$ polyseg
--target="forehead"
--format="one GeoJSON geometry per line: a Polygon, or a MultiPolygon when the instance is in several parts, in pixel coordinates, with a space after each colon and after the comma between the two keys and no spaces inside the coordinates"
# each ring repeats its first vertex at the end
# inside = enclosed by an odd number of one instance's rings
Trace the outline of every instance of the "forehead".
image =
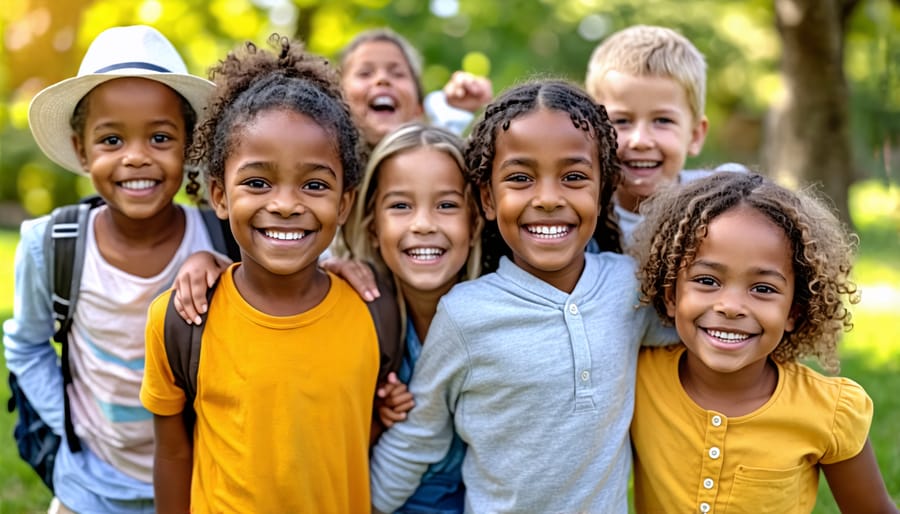
{"type": "Polygon", "coordinates": [[[449,184],[453,184],[457,189],[463,190],[465,183],[465,177],[456,160],[446,152],[432,147],[417,147],[396,153],[385,159],[379,167],[379,186],[387,187],[403,184],[416,185],[426,189],[442,189],[449,184]]]}
{"type": "Polygon", "coordinates": [[[369,40],[360,44],[347,55],[344,60],[344,68],[349,69],[355,66],[381,64],[398,65],[402,65],[408,69],[412,68],[401,48],[397,43],[387,40],[369,40]]]}
{"type": "Polygon", "coordinates": [[[610,70],[600,78],[597,86],[598,100],[605,104],[609,111],[620,110],[640,110],[638,109],[679,111],[691,116],[691,110],[686,89],[675,79],[671,77],[658,75],[635,75],[614,70],[610,70]]]}
{"type": "Polygon", "coordinates": [[[585,155],[596,164],[594,157],[597,143],[591,133],[576,126],[568,112],[542,108],[515,117],[509,121],[508,128],[504,130],[502,126],[497,126],[495,165],[502,154],[511,154],[553,156],[564,158],[585,155]]]}
{"type": "Polygon", "coordinates": [[[226,164],[244,160],[275,161],[297,164],[307,162],[326,164],[340,175],[342,168],[337,141],[331,132],[307,115],[288,109],[270,109],[257,113],[254,117],[235,129],[231,136],[233,147],[226,164]]]}
{"type": "Polygon", "coordinates": [[[174,103],[180,108],[181,96],[173,89],[159,81],[138,77],[123,77],[104,82],[96,86],[85,95],[82,100],[93,106],[97,106],[106,102],[145,100],[151,100],[162,105],[174,103]]]}

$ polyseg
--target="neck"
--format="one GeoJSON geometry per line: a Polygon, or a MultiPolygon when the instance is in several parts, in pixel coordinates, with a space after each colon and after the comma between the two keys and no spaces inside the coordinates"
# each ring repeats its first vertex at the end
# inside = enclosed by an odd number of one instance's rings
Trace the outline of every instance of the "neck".
{"type": "Polygon", "coordinates": [[[685,393],[702,408],[719,412],[730,417],[746,415],[756,410],[768,401],[774,392],[778,381],[778,369],[768,358],[731,373],[723,373],[710,369],[688,350],[683,354],[679,363],[679,377],[685,393]]]}
{"type": "Polygon", "coordinates": [[[629,194],[620,188],[614,193],[616,202],[620,207],[630,212],[637,213],[641,202],[644,198],[629,194]]]}
{"type": "Polygon", "coordinates": [[[440,299],[455,283],[451,283],[439,289],[428,291],[421,291],[413,289],[401,284],[400,291],[403,297],[405,303],[407,315],[412,322],[419,340],[424,344],[432,320],[435,314],[438,303],[440,299]]]}
{"type": "Polygon", "coordinates": [[[236,288],[246,302],[259,311],[272,316],[292,316],[308,311],[322,302],[329,292],[331,283],[329,275],[314,264],[299,272],[287,276],[274,274],[249,260],[245,259],[234,271],[234,280],[236,288]]]}
{"type": "Polygon", "coordinates": [[[173,202],[149,218],[139,219],[129,218],[119,211],[107,206],[99,213],[97,218],[98,236],[105,236],[114,241],[133,247],[153,247],[170,240],[184,231],[184,212],[178,207],[173,202]]]}

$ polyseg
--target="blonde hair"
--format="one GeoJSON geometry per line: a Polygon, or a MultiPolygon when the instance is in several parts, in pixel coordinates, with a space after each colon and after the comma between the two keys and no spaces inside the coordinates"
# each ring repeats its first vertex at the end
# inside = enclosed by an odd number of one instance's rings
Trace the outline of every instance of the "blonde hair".
{"type": "Polygon", "coordinates": [[[645,219],[635,233],[635,244],[629,249],[638,260],[643,303],[653,305],[659,315],[670,324],[674,321],[667,311],[664,292],[675,287],[679,271],[692,263],[712,221],[720,215],[739,206],[747,206],[761,213],[783,230],[791,246],[795,285],[792,311],[797,318],[794,330],[787,333],[772,353],[772,359],[781,363],[796,361],[805,357],[816,357],[827,371],[838,371],[836,346],[842,331],[852,329],[851,314],[847,306],[859,301],[858,289],[849,277],[858,239],[845,228],[829,207],[826,199],[813,191],[791,191],[758,174],[721,172],[681,186],[662,189],[640,206],[645,219]]]}
{"type": "Polygon", "coordinates": [[[696,124],[702,119],[705,111],[706,79],[706,64],[703,54],[685,37],[671,29],[658,26],[636,25],[613,34],[596,47],[589,61],[585,83],[586,89],[593,98],[599,99],[601,82],[609,71],[616,71],[636,76],[650,76],[672,78],[685,89],[689,106],[696,124]]]}

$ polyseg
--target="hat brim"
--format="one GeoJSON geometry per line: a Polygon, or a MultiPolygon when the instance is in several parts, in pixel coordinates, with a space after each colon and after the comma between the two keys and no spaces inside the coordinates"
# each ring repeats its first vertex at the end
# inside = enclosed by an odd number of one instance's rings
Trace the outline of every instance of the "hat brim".
{"type": "Polygon", "coordinates": [[[101,84],[118,78],[137,77],[153,80],[169,86],[188,101],[196,113],[198,120],[203,118],[209,97],[215,86],[213,82],[194,75],[170,73],[156,73],[145,70],[135,70],[131,73],[127,70],[117,70],[117,74],[92,74],[67,79],[48,87],[40,92],[32,99],[28,113],[29,124],[35,141],[49,159],[66,169],[81,175],[87,174],[76,152],[72,142],[73,131],[70,125],[70,119],[78,102],[94,88],[101,84]]]}

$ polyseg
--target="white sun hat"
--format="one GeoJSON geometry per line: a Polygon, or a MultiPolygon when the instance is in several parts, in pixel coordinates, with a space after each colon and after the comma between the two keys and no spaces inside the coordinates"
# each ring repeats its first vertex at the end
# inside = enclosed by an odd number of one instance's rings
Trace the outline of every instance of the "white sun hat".
{"type": "Polygon", "coordinates": [[[188,73],[185,63],[173,45],[156,28],[140,25],[110,28],[99,34],[90,45],[82,61],[76,77],[67,79],[50,86],[38,93],[31,102],[28,115],[29,123],[34,139],[48,158],[68,170],[81,174],[86,174],[73,146],[70,120],[79,101],[98,85],[113,79],[125,77],[140,77],[157,81],[170,87],[187,100],[196,112],[198,120],[202,118],[208,98],[215,86],[212,82],[188,73]]]}

